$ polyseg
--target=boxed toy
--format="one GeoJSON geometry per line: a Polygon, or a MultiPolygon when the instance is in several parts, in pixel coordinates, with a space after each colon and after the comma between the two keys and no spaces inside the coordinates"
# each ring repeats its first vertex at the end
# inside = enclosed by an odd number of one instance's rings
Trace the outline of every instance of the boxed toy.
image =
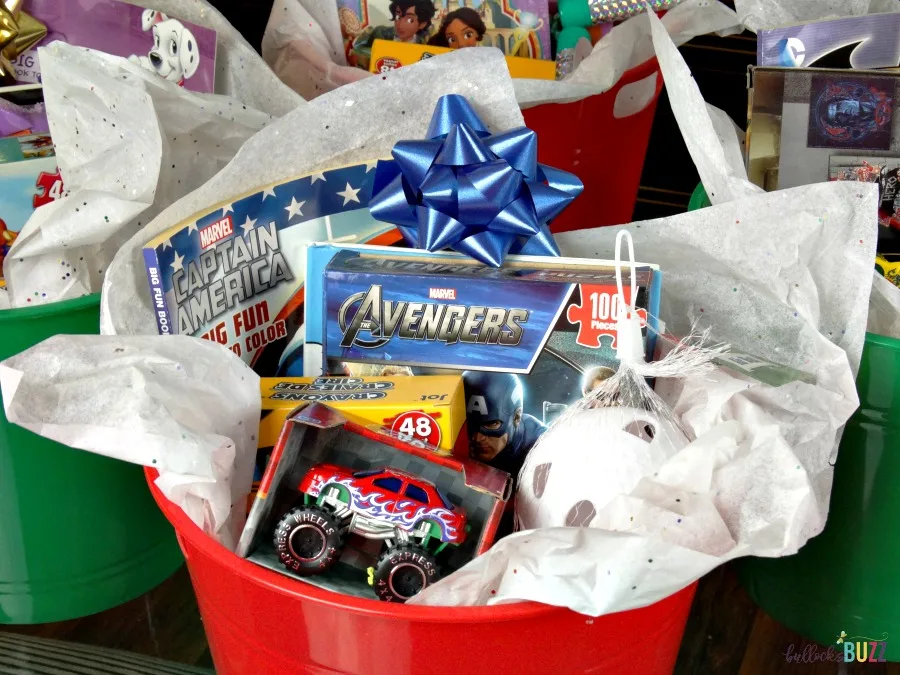
{"type": "MultiPolygon", "coordinates": [[[[444,53],[453,52],[452,48],[384,40],[374,40],[371,52],[370,71],[374,73],[381,73],[412,64],[444,53]]],[[[511,78],[556,79],[556,63],[551,61],[511,56],[507,56],[506,61],[511,78]]]]}
{"type": "Polygon", "coordinates": [[[406,441],[429,446],[444,454],[466,455],[468,449],[457,442],[465,422],[465,406],[462,379],[457,376],[418,376],[391,375],[363,377],[276,378],[260,378],[262,403],[260,425],[257,437],[257,458],[251,498],[255,494],[272,452],[289,415],[300,407],[316,402],[326,404],[340,411],[348,420],[367,426],[380,427],[406,441]]]}
{"type": "Polygon", "coordinates": [[[860,69],[900,68],[900,13],[884,13],[810,22],[786,27],[758,30],[758,65],[765,66],[860,69]]]}
{"type": "Polygon", "coordinates": [[[431,448],[409,443],[394,435],[349,421],[340,412],[319,402],[292,412],[277,443],[238,545],[238,554],[268,568],[327,589],[362,597],[402,602],[489,548],[510,493],[510,476],[470,460],[442,456],[431,448]]]}
{"type": "Polygon", "coordinates": [[[193,217],[167,231],[145,245],[143,252],[160,334],[185,334],[212,340],[227,346],[263,376],[303,375],[303,316],[306,245],[319,241],[373,242],[383,244],[401,243],[402,237],[394,227],[374,220],[367,207],[375,173],[375,162],[322,172],[267,187],[193,217]]]}
{"type": "Polygon", "coordinates": [[[364,69],[370,68],[372,46],[376,39],[453,48],[483,46],[500,48],[506,55],[540,59],[551,59],[549,5],[548,0],[338,0],[341,29],[349,62],[364,69]]]}
{"type": "MultiPolygon", "coordinates": [[[[526,454],[554,418],[618,367],[615,350],[617,293],[614,262],[510,255],[502,268],[488,267],[455,253],[322,244],[309,247],[308,274],[311,301],[306,308],[307,375],[343,373],[348,364],[383,363],[408,366],[413,375],[462,371],[465,386],[470,455],[516,476],[526,454]]],[[[662,276],[656,265],[638,264],[636,304],[642,319],[648,361],[654,352],[662,276]]],[[[624,271],[626,299],[630,302],[628,272],[624,271]]]]}
{"type": "Polygon", "coordinates": [[[169,17],[159,12],[115,0],[27,0],[26,9],[29,14],[47,27],[47,35],[31,48],[18,55],[13,64],[16,79],[21,82],[36,83],[42,81],[37,49],[57,40],[127,58],[135,63],[167,80],[194,91],[212,93],[215,89],[216,32],[210,29],[169,17]]]}

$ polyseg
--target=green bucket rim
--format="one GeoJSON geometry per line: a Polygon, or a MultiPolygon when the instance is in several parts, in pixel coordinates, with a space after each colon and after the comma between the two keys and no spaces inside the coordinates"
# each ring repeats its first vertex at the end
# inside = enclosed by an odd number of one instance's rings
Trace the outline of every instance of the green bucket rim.
{"type": "MultiPolygon", "coordinates": [[[[688,206],[688,211],[695,211],[712,205],[701,182],[696,187],[691,195],[688,206]]],[[[867,332],[865,336],[865,342],[867,343],[894,350],[900,350],[900,339],[867,332]]]]}
{"type": "Polygon", "coordinates": [[[75,298],[58,302],[42,304],[30,307],[23,307],[0,310],[0,323],[26,320],[73,312],[99,304],[101,293],[95,293],[75,298]]]}

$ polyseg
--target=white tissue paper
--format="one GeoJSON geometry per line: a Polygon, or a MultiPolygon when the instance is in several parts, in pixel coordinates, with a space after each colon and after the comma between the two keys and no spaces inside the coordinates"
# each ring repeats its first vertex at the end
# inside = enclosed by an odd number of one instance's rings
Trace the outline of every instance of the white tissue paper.
{"type": "MultiPolygon", "coordinates": [[[[668,459],[633,465],[617,496],[608,494],[588,527],[527,530],[501,540],[485,554],[416,596],[411,604],[453,605],[490,604],[532,600],[568,607],[593,616],[645,606],[678,591],[727,560],[746,555],[777,557],[794,553],[823,528],[827,514],[835,458],[842,428],[858,405],[854,379],[864,342],[877,234],[877,187],[870,185],[832,182],[764,194],[743,185],[735,146],[740,140],[718,111],[687,121],[686,111],[703,111],[703,102],[677,50],[655,17],[649,18],[670,101],[706,185],[718,185],[724,196],[719,205],[669,218],[628,225],[638,258],[659,264],[664,273],[660,314],[668,333],[681,336],[710,327],[714,340],[814,376],[815,385],[798,380],[775,388],[725,368],[679,380],[658,380],[657,389],[696,439],[668,459]]],[[[563,255],[610,258],[619,227],[565,233],[556,237],[563,255]]]]}
{"type": "Polygon", "coordinates": [[[805,22],[879,13],[900,11],[900,0],[735,0],[735,9],[742,24],[749,30],[756,32],[761,29],[781,27],[805,22]]]}
{"type": "Polygon", "coordinates": [[[461,50],[442,59],[431,59],[412,67],[399,69],[379,78],[367,78],[322,96],[284,116],[248,140],[228,166],[197,190],[168,207],[123,246],[107,272],[101,304],[101,332],[109,334],[155,334],[157,330],[151,306],[141,248],[147,241],[193,214],[256,187],[322,170],[388,156],[398,139],[424,138],[436,101],[444,94],[457,93],[467,96],[491,131],[505,130],[524,124],[503,58],[497,50],[484,59],[470,50],[461,50]]]}
{"type": "Polygon", "coordinates": [[[332,0],[274,0],[262,43],[262,56],[282,82],[308,100],[341,86],[371,76],[367,71],[347,65],[344,52],[336,3],[332,0]]]}
{"type": "MultiPolygon", "coordinates": [[[[358,79],[372,77],[369,73],[347,65],[343,44],[336,0],[275,0],[262,43],[263,57],[282,81],[308,99],[358,79]]],[[[618,26],[595,45],[593,51],[564,82],[524,79],[513,80],[518,100],[522,109],[548,102],[562,103],[578,100],[607,90],[614,85],[626,70],[643,63],[654,56],[648,25],[645,21],[632,19],[618,26]]],[[[736,13],[718,0],[687,0],[666,14],[662,21],[679,46],[700,34],[712,33],[729,34],[741,30],[736,13]]],[[[479,49],[475,53],[486,57],[489,50],[479,49]]]]}
{"type": "Polygon", "coordinates": [[[871,333],[893,338],[900,339],[900,289],[875,271],[870,300],[867,331],[871,333]]]}
{"type": "Polygon", "coordinates": [[[162,338],[58,335],[0,363],[0,382],[7,419],[40,435],[73,447],[158,469],[157,487],[173,502],[180,505],[197,525],[232,549],[242,527],[253,470],[260,410],[259,377],[230,351],[214,343],[181,336],[162,338]]]}
{"type": "Polygon", "coordinates": [[[36,210],[19,235],[4,262],[10,305],[18,307],[67,299],[99,291],[108,266],[120,246],[166,206],[206,182],[231,159],[246,139],[270,122],[272,117],[229,97],[197,94],[164,80],[121,58],[57,42],[39,50],[49,123],[67,196],[36,210]]]}
{"type": "Polygon", "coordinates": [[[283,84],[238,31],[227,19],[206,0],[127,0],[132,4],[159,11],[217,31],[216,78],[216,88],[215,93],[232,97],[251,107],[277,117],[286,113],[303,102],[296,94],[283,84]]]}

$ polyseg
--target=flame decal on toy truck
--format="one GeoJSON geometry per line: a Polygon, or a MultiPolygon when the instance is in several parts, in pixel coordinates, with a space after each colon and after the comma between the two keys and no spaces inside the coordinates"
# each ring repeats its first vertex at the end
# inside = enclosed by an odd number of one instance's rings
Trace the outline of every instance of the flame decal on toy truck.
{"type": "Polygon", "coordinates": [[[460,531],[466,515],[457,509],[452,511],[442,506],[426,505],[398,494],[396,498],[381,492],[379,488],[370,484],[371,480],[380,477],[393,477],[422,489],[431,498],[431,491],[440,499],[436,489],[427,482],[406,473],[392,469],[353,475],[342,471],[338,467],[319,465],[309,471],[300,486],[299,491],[318,498],[327,485],[339,485],[346,489],[350,499],[348,506],[353,512],[367,518],[394,525],[405,531],[412,531],[425,520],[437,524],[441,531],[440,541],[451,543],[461,543],[466,536],[460,531]]]}

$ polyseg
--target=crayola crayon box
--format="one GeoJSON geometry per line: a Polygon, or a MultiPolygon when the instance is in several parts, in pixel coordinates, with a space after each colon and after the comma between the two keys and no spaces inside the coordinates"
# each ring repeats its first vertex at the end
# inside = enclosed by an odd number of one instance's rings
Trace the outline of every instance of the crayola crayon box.
{"type": "MultiPolygon", "coordinates": [[[[470,455],[515,476],[529,449],[557,416],[617,369],[615,342],[618,298],[615,265],[607,261],[510,255],[502,268],[490,268],[457,253],[394,249],[383,247],[318,244],[308,248],[309,298],[306,308],[306,375],[340,374],[373,367],[405,368],[412,375],[461,373],[464,382],[470,455]]],[[[653,357],[662,277],[656,265],[637,264],[635,305],[643,323],[647,360],[653,357]]],[[[630,272],[623,270],[625,299],[631,302],[630,272]]]]}

